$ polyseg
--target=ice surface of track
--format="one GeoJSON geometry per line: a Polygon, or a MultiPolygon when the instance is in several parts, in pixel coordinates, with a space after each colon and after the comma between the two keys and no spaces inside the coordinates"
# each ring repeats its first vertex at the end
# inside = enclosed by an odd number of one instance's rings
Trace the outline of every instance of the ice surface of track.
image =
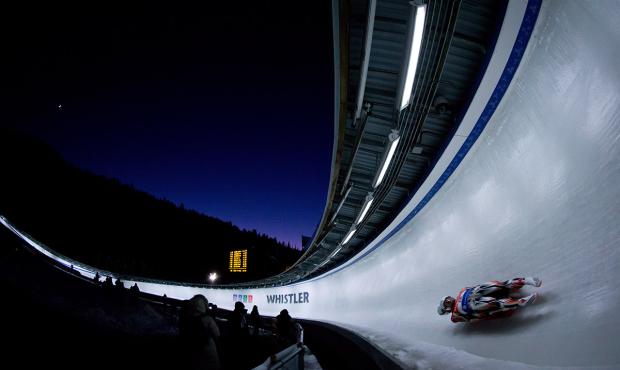
{"type": "MultiPolygon", "coordinates": [[[[293,316],[328,321],[358,330],[411,366],[443,368],[509,368],[555,366],[620,366],[620,288],[620,59],[620,3],[611,1],[544,1],[530,41],[513,80],[487,126],[454,173],[421,211],[375,250],[338,271],[306,282],[278,288],[241,291],[204,289],[139,282],[141,290],[184,299],[200,291],[221,307],[231,308],[238,295],[250,296],[263,314],[274,314],[287,307],[293,316]],[[456,325],[435,313],[440,297],[458,292],[463,286],[526,275],[542,277],[541,299],[512,318],[490,322],[456,325]],[[307,293],[308,303],[269,303],[266,296],[276,294],[292,294],[301,299],[307,293]]],[[[421,198],[417,195],[394,223],[402,221],[421,198]]]]}

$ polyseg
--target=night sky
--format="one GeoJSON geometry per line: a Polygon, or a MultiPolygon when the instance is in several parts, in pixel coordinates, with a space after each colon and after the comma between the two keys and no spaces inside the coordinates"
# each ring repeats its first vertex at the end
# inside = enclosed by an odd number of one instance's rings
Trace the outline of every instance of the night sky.
{"type": "Polygon", "coordinates": [[[71,4],[25,5],[21,8],[4,8],[0,13],[0,31],[2,35],[0,125],[33,135],[48,143],[72,164],[97,174],[115,178],[158,197],[233,223],[242,228],[254,229],[300,247],[300,234],[311,235],[324,209],[330,171],[333,135],[333,59],[331,36],[330,2],[249,2],[215,6],[209,1],[190,6],[171,2],[159,5],[152,3],[113,6],[106,2],[83,1],[71,4]]]}

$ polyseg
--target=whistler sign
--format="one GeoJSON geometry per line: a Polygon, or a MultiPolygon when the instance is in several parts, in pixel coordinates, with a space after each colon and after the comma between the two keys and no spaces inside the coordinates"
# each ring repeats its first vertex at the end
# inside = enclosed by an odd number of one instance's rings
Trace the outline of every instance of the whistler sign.
{"type": "Polygon", "coordinates": [[[299,292],[298,293],[284,294],[276,294],[266,295],[268,305],[269,304],[292,304],[309,303],[309,292],[299,292]]]}

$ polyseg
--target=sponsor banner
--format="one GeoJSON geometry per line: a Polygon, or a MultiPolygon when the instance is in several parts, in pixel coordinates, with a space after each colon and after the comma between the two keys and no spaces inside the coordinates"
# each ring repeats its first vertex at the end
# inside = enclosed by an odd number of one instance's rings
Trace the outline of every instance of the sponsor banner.
{"type": "MultiPolygon", "coordinates": [[[[283,294],[269,294],[265,295],[267,304],[301,304],[310,303],[309,292],[295,292],[297,293],[283,294]]],[[[254,298],[256,298],[251,294],[232,294],[233,302],[252,303],[256,303],[254,298]]]]}
{"type": "Polygon", "coordinates": [[[253,303],[253,297],[252,295],[244,294],[233,294],[233,302],[253,303]]]}
{"type": "Polygon", "coordinates": [[[283,294],[274,294],[266,295],[268,305],[269,304],[294,304],[309,303],[309,292],[297,292],[299,293],[283,294]]]}

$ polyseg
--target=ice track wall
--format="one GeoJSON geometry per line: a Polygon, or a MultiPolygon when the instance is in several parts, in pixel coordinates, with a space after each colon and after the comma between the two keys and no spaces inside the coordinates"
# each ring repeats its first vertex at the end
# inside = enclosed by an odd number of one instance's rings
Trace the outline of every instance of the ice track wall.
{"type": "MultiPolygon", "coordinates": [[[[486,358],[512,361],[534,366],[620,366],[620,317],[617,313],[620,302],[620,63],[620,1],[551,1],[543,2],[524,56],[508,88],[481,135],[451,176],[423,209],[386,241],[381,240],[411,213],[434,182],[425,185],[391,227],[370,246],[382,245],[337,271],[301,284],[278,288],[241,291],[218,290],[140,283],[141,290],[185,299],[199,291],[223,308],[233,307],[233,294],[249,294],[262,313],[273,315],[287,307],[293,316],[327,321],[359,329],[363,334],[384,338],[377,342],[411,365],[425,366],[419,359],[432,353],[455,366],[498,368],[512,364],[478,360],[457,350],[486,358]],[[461,287],[491,280],[526,275],[542,277],[541,299],[512,318],[500,321],[456,325],[435,313],[440,297],[458,292],[461,287]],[[267,304],[266,295],[308,292],[309,302],[296,304],[267,304]]],[[[527,11],[525,2],[511,2],[502,40],[512,31],[512,42],[498,45],[496,54],[512,50],[518,27],[509,30],[510,17],[520,13],[519,25],[527,11]]],[[[489,99],[476,101],[454,140],[461,146],[489,99]]],[[[491,91],[506,64],[489,68],[487,75],[496,74],[494,85],[486,75],[480,89],[491,91]]],[[[452,159],[457,151],[449,148],[439,167],[452,159]]]]}

